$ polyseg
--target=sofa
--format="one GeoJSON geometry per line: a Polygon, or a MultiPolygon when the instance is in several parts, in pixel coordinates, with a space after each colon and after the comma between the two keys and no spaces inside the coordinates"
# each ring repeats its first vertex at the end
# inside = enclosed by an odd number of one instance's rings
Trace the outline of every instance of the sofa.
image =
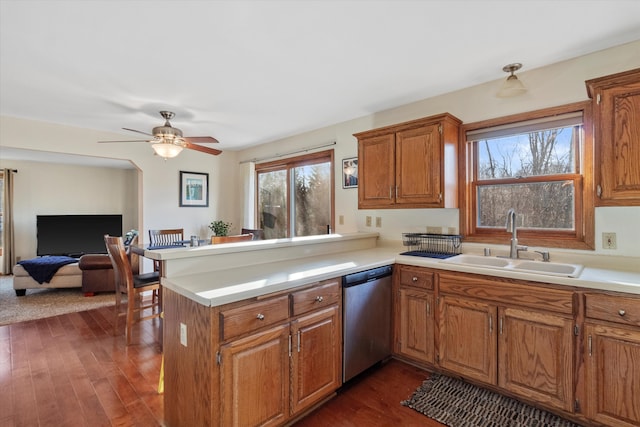
{"type": "Polygon", "coordinates": [[[97,292],[113,292],[115,289],[115,281],[113,269],[109,256],[105,254],[87,254],[80,257],[78,262],[65,265],[59,268],[50,280],[46,282],[40,283],[32,277],[22,265],[18,264],[14,265],[14,270],[13,287],[17,296],[24,296],[27,289],[58,288],[81,288],[86,296],[92,296],[97,292]]]}

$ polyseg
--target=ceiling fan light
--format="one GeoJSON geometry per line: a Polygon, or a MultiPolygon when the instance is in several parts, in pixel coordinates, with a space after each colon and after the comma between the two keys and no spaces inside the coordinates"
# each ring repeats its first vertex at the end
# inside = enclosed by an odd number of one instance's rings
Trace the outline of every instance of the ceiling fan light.
{"type": "Polygon", "coordinates": [[[176,157],[183,150],[182,146],[169,143],[155,143],[151,145],[156,154],[164,158],[164,159],[176,157]]]}

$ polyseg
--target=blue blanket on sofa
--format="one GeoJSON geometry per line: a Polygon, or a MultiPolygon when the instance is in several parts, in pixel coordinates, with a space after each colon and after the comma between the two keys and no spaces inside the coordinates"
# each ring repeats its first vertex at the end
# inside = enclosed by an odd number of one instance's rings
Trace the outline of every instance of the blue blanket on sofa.
{"type": "Polygon", "coordinates": [[[45,256],[43,257],[26,260],[23,260],[18,262],[30,275],[30,276],[40,284],[50,281],[61,266],[78,262],[78,260],[74,258],[65,256],[45,256]]]}

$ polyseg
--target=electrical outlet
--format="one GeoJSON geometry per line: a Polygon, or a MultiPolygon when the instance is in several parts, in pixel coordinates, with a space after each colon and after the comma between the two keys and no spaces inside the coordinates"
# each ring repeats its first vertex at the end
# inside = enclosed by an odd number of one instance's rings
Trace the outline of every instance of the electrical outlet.
{"type": "Polygon", "coordinates": [[[371,216],[367,216],[366,215],[365,224],[367,227],[371,227],[372,223],[372,218],[371,216]]]}
{"type": "Polygon", "coordinates": [[[381,228],[382,220],[381,222],[381,217],[376,217],[376,226],[377,228],[381,228]]]}
{"type": "Polygon", "coordinates": [[[616,233],[610,232],[606,233],[602,233],[602,245],[603,249],[617,249],[616,233]]]}
{"type": "Polygon", "coordinates": [[[339,215],[339,225],[344,225],[344,215],[339,215]]]}
{"type": "Polygon", "coordinates": [[[427,230],[426,232],[430,234],[441,234],[442,232],[442,227],[434,226],[427,226],[426,229],[427,230]]]}
{"type": "Polygon", "coordinates": [[[457,228],[455,227],[448,227],[448,234],[453,235],[457,234],[457,228]]]}
{"type": "Polygon", "coordinates": [[[187,328],[186,324],[182,323],[180,323],[180,342],[183,346],[187,347],[187,328]]]}

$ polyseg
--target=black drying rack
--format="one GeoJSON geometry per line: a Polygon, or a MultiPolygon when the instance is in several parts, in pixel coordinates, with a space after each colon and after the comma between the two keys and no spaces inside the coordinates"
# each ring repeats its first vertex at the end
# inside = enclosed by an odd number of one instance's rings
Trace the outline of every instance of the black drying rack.
{"type": "Polygon", "coordinates": [[[461,246],[462,236],[458,235],[446,234],[416,233],[403,233],[403,246],[408,247],[408,251],[401,253],[401,255],[408,255],[444,259],[460,254],[462,249],[461,246]]]}

